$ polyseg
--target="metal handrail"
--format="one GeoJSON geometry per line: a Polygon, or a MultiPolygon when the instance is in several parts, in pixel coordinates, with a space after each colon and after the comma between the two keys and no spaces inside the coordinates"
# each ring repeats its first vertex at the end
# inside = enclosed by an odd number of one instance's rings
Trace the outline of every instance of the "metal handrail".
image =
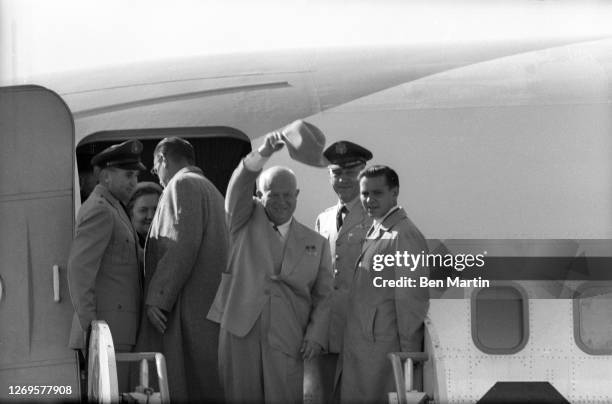
{"type": "Polygon", "coordinates": [[[149,388],[148,365],[148,361],[155,361],[158,381],[160,392],[160,397],[161,403],[169,403],[170,401],[165,358],[163,354],[156,352],[136,352],[132,353],[117,353],[115,356],[117,362],[140,362],[140,385],[145,388],[149,388]]]}
{"type": "Polygon", "coordinates": [[[429,359],[429,354],[422,352],[392,352],[387,355],[391,362],[393,369],[394,378],[398,397],[398,404],[407,404],[407,391],[413,391],[414,385],[413,380],[414,373],[413,368],[415,364],[424,362],[429,359]],[[402,369],[402,360],[405,360],[404,365],[402,369]]]}

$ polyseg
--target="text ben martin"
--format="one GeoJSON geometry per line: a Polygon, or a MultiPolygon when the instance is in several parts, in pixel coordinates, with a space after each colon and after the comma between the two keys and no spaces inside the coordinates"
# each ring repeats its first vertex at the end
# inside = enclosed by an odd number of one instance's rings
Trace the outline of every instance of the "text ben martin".
{"type": "MultiPolygon", "coordinates": [[[[408,251],[396,251],[396,254],[377,254],[373,256],[372,269],[377,272],[387,268],[398,269],[396,268],[406,269],[412,272],[419,268],[453,269],[457,271],[461,271],[472,268],[484,268],[486,251],[482,254],[425,254],[424,251],[418,254],[409,253],[408,251]]],[[[373,286],[378,287],[408,287],[412,288],[417,287],[489,287],[489,281],[480,277],[476,277],[472,279],[460,279],[456,277],[448,277],[445,279],[438,279],[432,280],[425,276],[416,277],[401,276],[396,279],[384,279],[381,275],[373,278],[373,286]]]]}

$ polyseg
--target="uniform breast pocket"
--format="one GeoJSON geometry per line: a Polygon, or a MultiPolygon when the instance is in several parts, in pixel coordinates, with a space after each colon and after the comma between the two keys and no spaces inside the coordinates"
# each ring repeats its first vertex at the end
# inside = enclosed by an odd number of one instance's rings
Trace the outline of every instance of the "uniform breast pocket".
{"type": "Polygon", "coordinates": [[[361,226],[356,226],[350,230],[347,235],[347,241],[348,243],[352,243],[361,244],[365,238],[367,231],[368,230],[361,226]]]}

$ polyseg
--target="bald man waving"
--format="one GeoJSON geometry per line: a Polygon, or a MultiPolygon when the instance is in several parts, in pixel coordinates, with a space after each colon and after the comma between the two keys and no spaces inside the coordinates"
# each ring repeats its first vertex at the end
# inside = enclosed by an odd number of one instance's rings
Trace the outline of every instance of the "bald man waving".
{"type": "Polygon", "coordinates": [[[267,135],[261,147],[247,156],[235,170],[228,186],[226,209],[230,234],[230,262],[228,272],[224,274],[215,302],[208,317],[221,323],[219,355],[220,367],[227,402],[270,402],[295,403],[303,401],[303,360],[312,358],[326,349],[329,315],[327,300],[332,285],[330,249],[325,239],[293,218],[299,192],[295,176],[289,168],[273,167],[261,172],[265,163],[272,154],[282,148],[286,139],[279,131],[267,135]],[[252,196],[253,186],[258,176],[257,197],[252,196]]]}

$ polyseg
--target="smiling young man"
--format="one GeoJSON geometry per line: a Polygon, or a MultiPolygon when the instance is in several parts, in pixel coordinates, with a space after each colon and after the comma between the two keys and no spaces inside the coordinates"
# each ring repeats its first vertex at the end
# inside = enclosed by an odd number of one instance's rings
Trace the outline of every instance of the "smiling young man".
{"type": "Polygon", "coordinates": [[[403,276],[411,277],[426,276],[426,270],[419,267],[413,272],[394,265],[379,270],[374,268],[375,256],[407,252],[414,254],[427,253],[427,246],[423,235],[407,216],[405,211],[397,203],[399,192],[399,180],[395,171],[389,167],[377,165],[367,168],[359,174],[360,194],[361,202],[366,212],[374,221],[368,232],[359,258],[356,264],[355,275],[349,295],[342,357],[341,402],[358,403],[387,402],[387,392],[393,391],[393,373],[386,353],[401,351],[422,351],[423,339],[423,323],[428,307],[428,290],[423,288],[383,288],[374,286],[374,278],[399,279],[403,276]]]}

